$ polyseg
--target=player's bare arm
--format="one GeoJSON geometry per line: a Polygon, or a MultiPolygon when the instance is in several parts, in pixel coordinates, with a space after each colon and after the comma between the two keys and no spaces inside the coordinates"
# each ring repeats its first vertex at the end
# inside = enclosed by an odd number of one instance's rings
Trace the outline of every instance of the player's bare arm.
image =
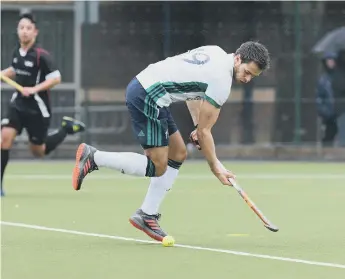
{"type": "Polygon", "coordinates": [[[55,77],[57,78],[53,78],[46,80],[43,82],[33,87],[24,87],[23,90],[23,94],[27,96],[30,95],[37,93],[37,92],[46,91],[52,88],[61,82],[61,77],[55,77]]]}
{"type": "Polygon", "coordinates": [[[199,118],[200,109],[202,104],[203,100],[191,100],[186,102],[188,109],[192,118],[192,120],[195,127],[198,124],[199,118]]]}
{"type": "Polygon", "coordinates": [[[9,67],[1,71],[1,73],[2,75],[12,79],[14,78],[16,74],[13,68],[14,67],[9,67]]]}
{"type": "Polygon", "coordinates": [[[218,159],[216,155],[214,140],[212,135],[211,130],[214,125],[219,117],[220,109],[216,107],[207,101],[204,101],[201,106],[199,116],[199,120],[197,130],[196,132],[199,143],[203,153],[209,165],[211,170],[217,178],[221,181],[223,185],[231,185],[227,178],[235,178],[233,174],[225,169],[218,159]]]}
{"type": "Polygon", "coordinates": [[[34,88],[36,92],[49,90],[50,89],[57,85],[57,84],[61,83],[61,78],[60,76],[58,77],[48,79],[41,83],[35,86],[34,88]]]}
{"type": "Polygon", "coordinates": [[[24,94],[28,95],[37,93],[38,92],[47,91],[55,86],[60,83],[61,83],[61,75],[58,69],[56,69],[54,65],[50,56],[46,54],[43,54],[45,55],[41,57],[42,68],[45,75],[45,80],[33,87],[30,87],[24,88],[24,94]]]}

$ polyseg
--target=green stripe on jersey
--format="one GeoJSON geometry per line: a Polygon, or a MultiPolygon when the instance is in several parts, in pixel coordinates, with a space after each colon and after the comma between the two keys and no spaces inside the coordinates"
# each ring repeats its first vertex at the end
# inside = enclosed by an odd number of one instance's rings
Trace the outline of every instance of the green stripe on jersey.
{"type": "Polygon", "coordinates": [[[215,102],[217,101],[215,101],[211,98],[209,96],[205,95],[205,99],[211,104],[215,107],[218,108],[222,107],[220,105],[215,102]]]}
{"type": "MultiPolygon", "coordinates": [[[[165,97],[166,94],[178,94],[203,92],[204,94],[207,89],[208,85],[209,84],[200,82],[157,82],[146,89],[147,95],[145,102],[148,104],[145,107],[145,114],[152,118],[152,102],[157,103],[161,98],[162,100],[165,98],[161,103],[169,103],[170,97],[167,96],[165,97]]],[[[159,142],[161,139],[158,137],[153,139],[150,138],[148,141],[159,142]]],[[[151,123],[152,126],[157,126],[153,123],[151,123]]],[[[158,127],[150,127],[151,129],[154,128],[160,128],[158,127]]]]}
{"type": "Polygon", "coordinates": [[[162,97],[167,93],[175,93],[179,94],[195,92],[205,92],[208,86],[208,84],[200,82],[179,82],[181,83],[175,82],[157,82],[146,89],[147,92],[150,97],[155,101],[162,97]]]}
{"type": "Polygon", "coordinates": [[[172,93],[179,94],[195,92],[205,92],[208,86],[208,84],[200,82],[164,82],[160,84],[165,88],[168,93],[172,93]]]}
{"type": "Polygon", "coordinates": [[[164,87],[159,82],[154,84],[153,85],[146,89],[147,94],[151,97],[151,99],[155,101],[155,102],[160,98],[162,97],[167,93],[164,87]]]}

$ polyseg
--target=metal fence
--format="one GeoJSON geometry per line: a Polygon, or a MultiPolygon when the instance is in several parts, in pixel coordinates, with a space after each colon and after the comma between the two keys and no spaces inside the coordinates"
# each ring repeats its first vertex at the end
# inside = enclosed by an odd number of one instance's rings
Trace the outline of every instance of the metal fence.
{"type": "MultiPolygon", "coordinates": [[[[126,2],[43,1],[20,2],[16,1],[3,1],[1,8],[1,68],[7,67],[10,61],[11,53],[16,41],[16,26],[19,13],[28,8],[36,15],[40,31],[39,42],[53,54],[63,77],[63,83],[53,91],[52,98],[54,115],[52,129],[58,127],[62,115],[70,115],[84,120],[89,125],[88,133],[82,136],[92,143],[122,145],[135,144],[131,131],[128,115],[124,106],[124,91],[127,84],[136,74],[150,63],[204,44],[217,44],[229,52],[235,51],[242,42],[251,39],[258,40],[268,46],[272,57],[272,66],[270,70],[251,84],[244,87],[235,85],[229,101],[222,110],[221,117],[214,130],[216,142],[220,144],[249,144],[302,143],[315,144],[321,139],[322,127],[317,116],[315,104],[315,88],[320,69],[320,61],[311,51],[312,46],[326,32],[344,24],[345,3],[341,2],[322,1],[308,2],[262,2],[181,2],[126,2]]],[[[173,105],[176,120],[182,133],[186,138],[192,126],[185,104],[173,105]]],[[[5,113],[11,89],[5,85],[2,89],[1,115],[5,113]]],[[[336,101],[344,113],[345,97],[336,101]]],[[[72,137],[69,141],[79,141],[80,137],[72,137]]],[[[17,140],[25,140],[25,136],[17,140]]]]}

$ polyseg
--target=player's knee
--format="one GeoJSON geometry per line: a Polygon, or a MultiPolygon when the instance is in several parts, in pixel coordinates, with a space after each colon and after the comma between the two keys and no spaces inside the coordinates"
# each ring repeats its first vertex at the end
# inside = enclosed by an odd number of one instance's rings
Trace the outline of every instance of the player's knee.
{"type": "Polygon", "coordinates": [[[187,151],[186,146],[184,146],[179,149],[174,157],[175,157],[174,160],[180,162],[184,162],[186,160],[187,156],[187,151]]]}
{"type": "Polygon", "coordinates": [[[169,145],[169,153],[168,155],[170,160],[176,161],[181,163],[185,161],[187,157],[187,151],[186,146],[182,138],[181,134],[177,131],[171,135],[169,145]]]}
{"type": "Polygon", "coordinates": [[[173,160],[173,161],[181,163],[181,164],[186,160],[187,156],[187,150],[185,144],[177,149],[169,150],[169,160],[173,160]]]}
{"type": "Polygon", "coordinates": [[[31,150],[32,153],[34,157],[39,158],[43,158],[45,154],[43,154],[45,153],[37,150],[31,150]]]}
{"type": "Polygon", "coordinates": [[[5,150],[11,149],[12,145],[13,145],[13,141],[8,137],[1,135],[1,149],[7,149],[5,150]]]}
{"type": "Polygon", "coordinates": [[[31,145],[30,147],[31,153],[32,153],[34,157],[39,158],[41,158],[45,156],[45,151],[43,146],[35,146],[31,145]]]}

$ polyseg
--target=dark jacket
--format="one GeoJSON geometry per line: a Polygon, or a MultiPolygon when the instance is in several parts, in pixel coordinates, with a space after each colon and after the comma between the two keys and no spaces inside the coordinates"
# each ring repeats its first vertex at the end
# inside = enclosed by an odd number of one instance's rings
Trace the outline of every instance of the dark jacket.
{"type": "Polygon", "coordinates": [[[332,70],[327,69],[326,65],[325,64],[325,59],[329,58],[333,58],[335,57],[325,55],[323,61],[324,71],[320,78],[319,78],[316,90],[316,102],[318,114],[324,119],[328,119],[335,116],[335,106],[333,86],[333,81],[334,71],[332,70]]]}
{"type": "Polygon", "coordinates": [[[316,101],[318,114],[323,118],[329,119],[335,115],[334,99],[334,95],[332,87],[332,76],[328,73],[323,73],[318,82],[317,91],[317,96],[316,101]]]}

